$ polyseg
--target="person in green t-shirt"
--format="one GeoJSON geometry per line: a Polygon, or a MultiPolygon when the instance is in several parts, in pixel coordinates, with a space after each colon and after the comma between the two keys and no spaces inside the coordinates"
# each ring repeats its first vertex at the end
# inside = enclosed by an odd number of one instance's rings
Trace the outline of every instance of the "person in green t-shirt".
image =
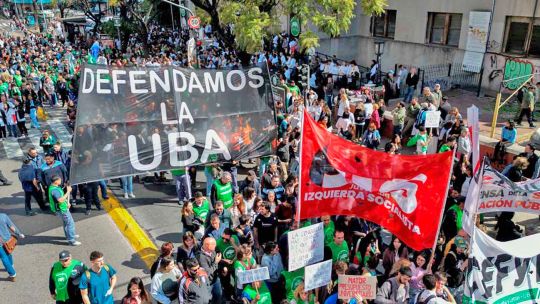
{"type": "Polygon", "coordinates": [[[335,228],[334,222],[331,220],[330,216],[323,216],[322,215],[321,220],[323,222],[324,238],[324,242],[325,246],[329,246],[329,245],[333,240],[335,228]]]}
{"type": "Polygon", "coordinates": [[[285,288],[286,293],[286,297],[289,301],[293,299],[294,299],[294,293],[298,286],[303,283],[304,279],[304,269],[306,268],[301,268],[294,271],[282,271],[281,276],[283,277],[285,288]]]}
{"type": "MultiPolygon", "coordinates": [[[[243,244],[238,247],[236,258],[233,264],[234,271],[236,279],[238,277],[238,273],[244,271],[253,269],[257,267],[256,259],[253,257],[253,253],[251,247],[247,244],[243,244]]],[[[244,286],[237,279],[236,282],[237,296],[240,296],[244,286]]]]}
{"type": "Polygon", "coordinates": [[[233,200],[234,190],[231,182],[232,178],[231,173],[227,172],[222,172],[221,178],[214,181],[211,190],[211,197],[212,205],[215,207],[216,202],[219,201],[223,202],[225,210],[231,208],[233,204],[233,200]]]}
{"type": "Polygon", "coordinates": [[[247,301],[248,303],[267,304],[272,304],[271,294],[266,285],[260,281],[256,281],[252,283],[247,285],[246,285],[243,291],[242,295],[242,299],[247,301]]]}
{"type": "Polygon", "coordinates": [[[418,129],[419,133],[414,136],[407,142],[407,146],[410,147],[416,145],[416,153],[419,155],[426,155],[431,137],[427,135],[426,127],[422,126],[421,125],[418,129]]]}
{"type": "Polygon", "coordinates": [[[199,218],[203,224],[206,223],[207,219],[210,209],[210,205],[207,199],[203,196],[202,192],[199,191],[195,193],[194,198],[193,211],[197,218],[199,218]]]}
{"type": "Polygon", "coordinates": [[[236,257],[236,253],[237,247],[241,244],[237,236],[233,234],[233,230],[229,228],[225,228],[224,233],[223,231],[221,238],[217,239],[216,245],[217,249],[222,253],[222,261],[228,265],[232,265],[236,257]]]}
{"type": "Polygon", "coordinates": [[[452,136],[449,136],[446,141],[446,143],[441,146],[439,150],[439,153],[441,153],[453,150],[456,144],[456,137],[452,136]]]}
{"type": "Polygon", "coordinates": [[[48,189],[48,198],[50,206],[51,211],[61,217],[63,222],[63,226],[66,238],[70,245],[77,246],[82,244],[75,239],[79,237],[77,236],[75,229],[75,224],[69,209],[72,205],[69,203],[69,199],[72,189],[68,184],[66,194],[63,190],[60,185],[62,185],[62,180],[59,176],[55,175],[51,179],[51,184],[48,189]]]}
{"type": "Polygon", "coordinates": [[[337,261],[343,261],[348,263],[349,261],[349,248],[347,243],[344,239],[344,232],[339,230],[335,230],[334,233],[334,238],[332,242],[328,245],[332,252],[332,259],[334,263],[337,261]]]}
{"type": "Polygon", "coordinates": [[[59,253],[59,261],[54,263],[51,269],[49,277],[49,291],[53,300],[57,301],[57,303],[81,303],[82,299],[79,287],[78,288],[81,277],[87,269],[85,265],[82,262],[72,258],[70,252],[66,250],[64,250],[59,253]]]}

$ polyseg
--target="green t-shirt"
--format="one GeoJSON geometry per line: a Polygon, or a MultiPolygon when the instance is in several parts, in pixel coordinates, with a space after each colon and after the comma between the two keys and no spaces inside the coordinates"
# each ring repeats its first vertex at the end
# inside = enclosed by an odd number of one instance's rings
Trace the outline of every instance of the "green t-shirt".
{"type": "MultiPolygon", "coordinates": [[[[217,240],[216,245],[218,249],[222,254],[223,258],[229,260],[234,260],[236,256],[236,252],[235,248],[231,242],[226,242],[221,238],[217,240]]],[[[234,240],[234,244],[239,245],[240,243],[238,238],[235,234],[230,237],[234,240]]]]}
{"type": "Polygon", "coordinates": [[[335,226],[333,221],[330,220],[329,225],[324,227],[324,242],[326,246],[328,246],[333,242],[333,238],[335,230],[335,226]]]}
{"type": "Polygon", "coordinates": [[[339,260],[346,262],[350,261],[348,256],[349,254],[349,249],[346,241],[342,241],[344,242],[339,246],[335,244],[336,243],[332,241],[328,246],[331,249],[332,253],[332,259],[334,263],[338,261],[339,260]]]}
{"type": "Polygon", "coordinates": [[[443,144],[439,150],[439,153],[441,153],[453,150],[448,146],[449,145],[443,144]]]}
{"type": "Polygon", "coordinates": [[[54,282],[55,286],[56,300],[59,301],[65,301],[69,299],[68,290],[68,286],[69,280],[75,267],[80,266],[85,266],[79,261],[73,259],[68,267],[64,268],[60,262],[56,262],[53,266],[51,277],[54,282]]]}
{"type": "MultiPolygon", "coordinates": [[[[266,286],[266,285],[263,281],[260,288],[258,288],[258,293],[260,297],[260,298],[257,302],[257,304],[272,304],[272,300],[270,292],[266,286]]],[[[247,284],[243,291],[243,297],[246,298],[246,295],[249,301],[251,301],[256,298],[257,294],[257,290],[250,285],[252,284],[247,284]]]]}
{"type": "Polygon", "coordinates": [[[204,224],[204,222],[206,222],[207,217],[210,210],[209,204],[208,200],[205,199],[201,205],[202,206],[199,206],[195,203],[193,203],[193,210],[196,216],[202,220],[204,224]]]}
{"type": "Polygon", "coordinates": [[[291,272],[285,271],[281,273],[285,279],[286,296],[288,300],[290,300],[294,299],[294,292],[298,286],[298,285],[304,281],[304,268],[301,268],[291,272]]]}
{"type": "Polygon", "coordinates": [[[63,202],[58,202],[53,196],[53,192],[56,192],[58,198],[64,196],[64,192],[61,187],[50,185],[48,191],[48,197],[51,211],[54,213],[58,211],[62,213],[64,213],[68,211],[68,207],[67,200],[63,202]]]}
{"type": "Polygon", "coordinates": [[[22,85],[22,77],[23,76],[15,74],[17,75],[13,75],[13,79],[15,84],[16,84],[16,86],[20,88],[22,85]]]}
{"type": "Polygon", "coordinates": [[[178,176],[185,175],[186,173],[186,168],[182,168],[180,169],[175,169],[171,170],[171,174],[174,176],[178,176]]]}
{"type": "Polygon", "coordinates": [[[223,185],[221,182],[221,180],[217,179],[213,183],[216,188],[217,200],[223,202],[224,208],[227,209],[231,208],[233,204],[233,190],[232,185],[229,181],[227,184],[223,185]]]}

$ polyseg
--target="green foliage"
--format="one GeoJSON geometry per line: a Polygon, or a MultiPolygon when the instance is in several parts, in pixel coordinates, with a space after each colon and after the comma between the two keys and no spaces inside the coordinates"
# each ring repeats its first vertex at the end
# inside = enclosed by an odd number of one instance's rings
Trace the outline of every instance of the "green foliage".
{"type": "Polygon", "coordinates": [[[383,13],[384,13],[386,6],[388,5],[387,0],[362,0],[361,5],[363,10],[366,15],[374,15],[379,16],[383,13]]]}

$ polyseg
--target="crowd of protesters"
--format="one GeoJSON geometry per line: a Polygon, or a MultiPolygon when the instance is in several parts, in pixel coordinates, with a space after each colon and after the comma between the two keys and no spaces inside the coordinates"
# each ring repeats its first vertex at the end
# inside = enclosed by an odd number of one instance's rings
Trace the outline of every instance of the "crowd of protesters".
{"type": "MultiPolygon", "coordinates": [[[[461,229],[461,218],[472,170],[470,163],[471,145],[463,118],[456,107],[452,107],[438,85],[424,88],[418,96],[419,80],[416,69],[400,66],[396,76],[392,70],[384,79],[380,89],[371,84],[360,86],[362,76],[357,64],[306,56],[300,52],[297,39],[276,34],[263,51],[252,57],[251,63],[267,62],[271,70],[281,76],[279,85],[285,88],[287,98],[275,105],[278,129],[277,155],[259,158],[257,169],[248,171],[245,179],[239,179],[237,162],[204,166],[206,189],[199,191],[194,187],[196,168],[180,168],[171,172],[176,182],[183,230],[179,248],[168,242],[161,246],[160,255],[151,269],[151,282],[134,277],[127,286],[127,294],[122,303],[149,303],[152,299],[160,303],[298,303],[455,303],[460,301],[467,264],[468,235],[461,229]],[[353,216],[325,216],[299,222],[294,220],[298,200],[299,144],[303,111],[307,111],[321,126],[347,139],[372,149],[379,149],[394,154],[404,153],[405,146],[414,146],[417,154],[426,154],[433,139],[437,139],[436,151],[443,152],[456,148],[457,154],[440,236],[435,250],[413,251],[397,238],[377,225],[353,216]],[[332,260],[332,282],[327,286],[305,291],[303,269],[288,271],[288,231],[323,222],[325,243],[324,260],[332,260]],[[347,301],[337,299],[337,275],[377,276],[378,284],[376,300],[366,300],[359,295],[347,301]],[[237,274],[257,267],[268,267],[270,279],[241,285],[237,274]],[[425,128],[427,111],[441,111],[440,127],[425,128]],[[301,65],[309,63],[312,69],[308,90],[301,77],[301,65]],[[392,123],[392,139],[382,147],[381,129],[392,123]],[[400,96],[404,97],[390,110],[389,103],[400,96]]],[[[65,107],[70,127],[74,128],[78,89],[78,74],[81,64],[87,62],[117,66],[153,66],[170,65],[234,69],[240,67],[241,62],[235,51],[224,47],[204,28],[211,43],[197,45],[197,61],[191,61],[187,55],[188,33],[152,26],[150,48],[147,53],[135,37],[131,39],[125,52],[77,37],[74,43],[65,43],[62,37],[25,32],[23,37],[0,36],[1,68],[0,98],[1,102],[0,139],[13,140],[28,134],[26,116],[32,128],[40,129],[38,113],[49,107],[65,107]]],[[[107,199],[106,181],[69,186],[70,154],[48,130],[44,130],[39,147],[30,148],[18,174],[25,194],[25,211],[32,216],[31,199],[35,199],[42,210],[55,213],[63,222],[66,238],[71,245],[80,245],[70,211],[83,199],[88,215],[93,204],[101,210],[101,200],[107,199]]],[[[103,254],[97,251],[90,253],[90,266],[72,258],[70,252],[62,251],[49,276],[50,294],[59,303],[111,303],[117,277],[115,269],[104,261],[103,254]]],[[[515,181],[533,177],[538,158],[530,147],[508,167],[506,174],[515,181]]],[[[504,213],[498,218],[499,240],[507,240],[521,236],[521,231],[512,221],[512,214],[504,213]]],[[[4,242],[10,231],[20,233],[8,219],[0,217],[0,237],[4,242]]],[[[125,199],[133,198],[133,177],[123,177],[121,181],[125,199]]],[[[11,278],[15,277],[12,258],[0,248],[0,257],[11,278]]],[[[508,123],[501,142],[514,141],[516,136],[513,122],[508,123]]],[[[365,77],[375,81],[371,70],[365,77]]]]}

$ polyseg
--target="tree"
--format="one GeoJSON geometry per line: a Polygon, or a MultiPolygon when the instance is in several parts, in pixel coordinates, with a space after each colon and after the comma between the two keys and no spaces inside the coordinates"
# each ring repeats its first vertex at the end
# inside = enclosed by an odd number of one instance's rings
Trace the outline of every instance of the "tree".
{"type": "MultiPolygon", "coordinates": [[[[241,58],[248,58],[248,54],[261,49],[262,41],[269,38],[271,34],[278,32],[280,27],[280,16],[294,16],[299,18],[302,28],[302,32],[299,37],[302,50],[312,47],[317,47],[319,39],[314,30],[318,30],[332,37],[337,37],[340,33],[348,31],[352,20],[355,16],[354,11],[356,4],[356,0],[190,0],[198,8],[197,12],[203,12],[203,20],[208,20],[219,39],[227,46],[239,50],[241,58]]],[[[381,15],[387,5],[387,0],[361,0],[362,9],[366,15],[381,15]]]]}
{"type": "Polygon", "coordinates": [[[69,8],[73,8],[74,0],[53,0],[51,1],[51,5],[52,7],[56,7],[59,9],[60,15],[61,18],[65,18],[65,10],[69,8]]]}

